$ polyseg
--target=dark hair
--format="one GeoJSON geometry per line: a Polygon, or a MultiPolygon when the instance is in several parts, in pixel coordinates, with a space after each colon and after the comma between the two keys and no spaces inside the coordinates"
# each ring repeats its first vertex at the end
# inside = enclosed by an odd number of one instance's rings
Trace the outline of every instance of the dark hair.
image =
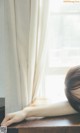
{"type": "Polygon", "coordinates": [[[78,67],[74,67],[69,70],[66,76],[65,81],[65,92],[69,102],[73,108],[79,112],[80,112],[80,66],[76,66],[78,67]]]}

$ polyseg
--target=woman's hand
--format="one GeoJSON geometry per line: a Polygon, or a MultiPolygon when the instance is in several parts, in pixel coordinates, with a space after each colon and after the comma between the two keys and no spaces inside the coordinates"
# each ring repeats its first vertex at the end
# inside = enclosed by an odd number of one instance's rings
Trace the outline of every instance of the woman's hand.
{"type": "Polygon", "coordinates": [[[24,111],[22,110],[20,111],[8,114],[4,119],[1,124],[1,126],[8,126],[14,123],[19,122],[25,119],[26,117],[26,115],[24,111]]]}

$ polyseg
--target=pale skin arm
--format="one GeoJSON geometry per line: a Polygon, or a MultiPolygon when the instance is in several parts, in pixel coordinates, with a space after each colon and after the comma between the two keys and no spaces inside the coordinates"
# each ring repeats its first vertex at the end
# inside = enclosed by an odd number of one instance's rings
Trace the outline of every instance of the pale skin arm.
{"type": "Polygon", "coordinates": [[[59,116],[63,115],[74,114],[78,112],[74,110],[68,102],[60,102],[62,103],[48,105],[42,106],[36,106],[26,107],[22,110],[14,113],[11,113],[6,116],[1,124],[1,126],[8,126],[12,124],[13,123],[19,122],[27,118],[32,117],[40,117],[55,116],[59,116]]]}

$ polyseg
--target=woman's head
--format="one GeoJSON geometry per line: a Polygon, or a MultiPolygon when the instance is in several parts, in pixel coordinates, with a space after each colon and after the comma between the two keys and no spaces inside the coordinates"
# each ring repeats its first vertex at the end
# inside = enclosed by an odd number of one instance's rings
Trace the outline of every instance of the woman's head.
{"type": "Polygon", "coordinates": [[[72,106],[73,108],[80,112],[80,66],[76,66],[78,67],[74,67],[69,70],[66,76],[65,81],[65,85],[66,89],[65,87],[65,92],[69,102],[72,106]]]}

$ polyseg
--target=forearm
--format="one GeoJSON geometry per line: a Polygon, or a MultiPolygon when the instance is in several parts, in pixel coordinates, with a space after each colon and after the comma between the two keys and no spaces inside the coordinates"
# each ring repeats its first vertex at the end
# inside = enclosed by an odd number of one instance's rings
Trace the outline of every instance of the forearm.
{"type": "Polygon", "coordinates": [[[73,114],[77,113],[71,106],[68,102],[62,102],[58,104],[54,104],[43,106],[29,107],[24,108],[23,110],[26,115],[26,117],[40,117],[53,116],[57,116],[64,115],[73,114]]]}

